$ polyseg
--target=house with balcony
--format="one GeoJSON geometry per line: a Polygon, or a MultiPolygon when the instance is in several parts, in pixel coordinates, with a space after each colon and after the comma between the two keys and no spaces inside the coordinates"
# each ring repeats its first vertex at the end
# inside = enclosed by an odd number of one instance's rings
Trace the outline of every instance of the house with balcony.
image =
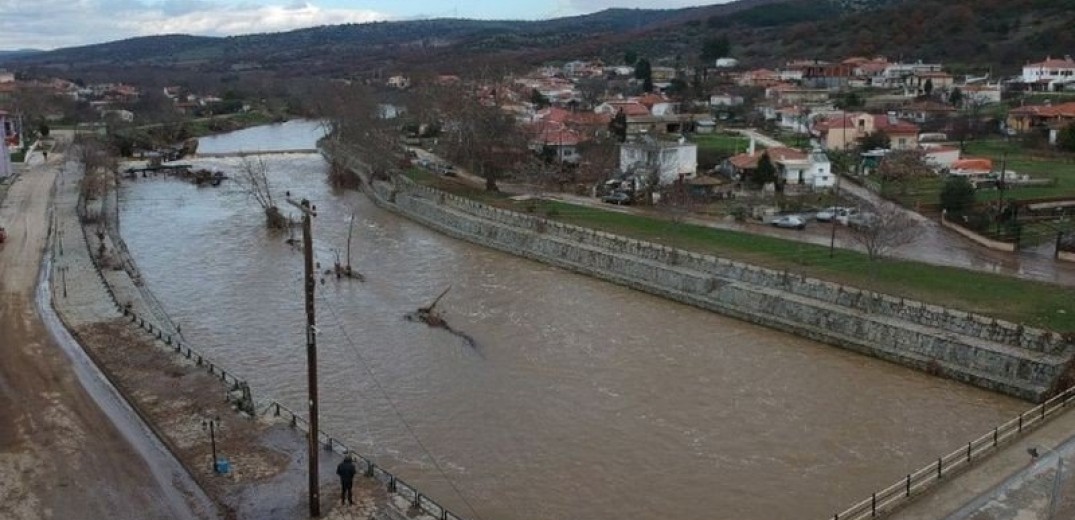
{"type": "Polygon", "coordinates": [[[668,185],[680,180],[691,179],[697,175],[697,145],[682,139],[675,141],[658,140],[650,136],[646,136],[631,142],[620,144],[619,168],[622,172],[635,175],[635,177],[656,174],[660,185],[668,185]]]}
{"type": "Polygon", "coordinates": [[[1066,56],[1062,59],[1055,59],[1047,56],[1043,62],[1025,64],[1022,72],[1022,82],[1029,90],[1058,91],[1073,87],[1075,83],[1075,61],[1070,56],[1066,56]]]}
{"type": "Polygon", "coordinates": [[[821,143],[825,150],[845,150],[857,146],[859,139],[880,131],[889,136],[891,149],[905,150],[918,148],[919,127],[912,123],[900,120],[894,111],[887,114],[853,113],[840,113],[816,119],[811,132],[821,143]]]}

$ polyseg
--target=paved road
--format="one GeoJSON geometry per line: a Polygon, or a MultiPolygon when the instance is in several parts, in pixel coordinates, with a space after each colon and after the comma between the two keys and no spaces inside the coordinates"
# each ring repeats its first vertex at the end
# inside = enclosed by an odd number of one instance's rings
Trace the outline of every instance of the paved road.
{"type": "Polygon", "coordinates": [[[145,461],[146,433],[127,424],[119,428],[114,422],[116,402],[100,404],[101,394],[87,391],[87,386],[108,387],[83,359],[73,358],[70,337],[49,332],[58,325],[48,306],[48,291],[35,292],[49,230],[51,192],[63,158],[55,153],[47,166],[35,155],[31,168],[12,187],[0,209],[0,220],[8,231],[8,240],[0,249],[0,371],[0,519],[29,520],[50,518],[183,519],[203,518],[194,514],[182,493],[176,467],[162,467],[162,458],[145,461]],[[41,307],[35,308],[35,295],[41,307]]]}
{"type": "Polygon", "coordinates": [[[1066,520],[1075,518],[1075,454],[1075,413],[1069,410],[1026,437],[1015,442],[985,460],[971,471],[958,475],[891,516],[890,520],[1066,520]],[[1026,450],[1032,447],[1037,448],[1041,456],[1036,460],[1031,459],[1026,450]],[[1063,469],[1058,480],[1059,456],[1064,458],[1063,469]]]}
{"type": "MultiPolygon", "coordinates": [[[[920,231],[914,241],[891,252],[892,257],[999,274],[1075,287],[1075,264],[1055,261],[1052,256],[1051,245],[1014,254],[994,251],[981,247],[942,227],[937,223],[915,212],[906,211],[920,226],[920,231]]],[[[828,247],[832,241],[833,228],[830,224],[812,223],[803,231],[779,229],[760,223],[748,222],[740,223],[730,219],[717,219],[697,216],[685,218],[684,221],[703,226],[766,235],[828,247]]],[[[534,195],[544,198],[620,212],[661,216],[660,212],[650,208],[608,205],[595,198],[563,193],[542,192],[531,186],[501,182],[497,184],[505,193],[534,195]]],[[[889,204],[861,186],[846,181],[840,183],[840,190],[849,196],[875,204],[889,204]]],[[[844,227],[837,225],[835,231],[835,244],[837,248],[864,250],[844,227]]],[[[456,168],[460,180],[476,186],[484,186],[484,180],[460,168],[456,168]]],[[[757,140],[767,146],[782,146],[778,141],[749,130],[742,130],[745,135],[754,134],[757,140]]],[[[434,154],[419,148],[412,148],[420,158],[440,162],[446,162],[434,154]]]]}

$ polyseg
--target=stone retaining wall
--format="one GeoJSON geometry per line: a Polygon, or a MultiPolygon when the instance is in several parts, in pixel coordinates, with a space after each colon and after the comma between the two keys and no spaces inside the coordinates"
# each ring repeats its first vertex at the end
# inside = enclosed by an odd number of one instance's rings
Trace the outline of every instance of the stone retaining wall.
{"type": "MultiPolygon", "coordinates": [[[[400,179],[394,184],[375,180],[369,192],[375,203],[455,237],[794,334],[850,349],[1032,401],[1039,401],[1051,391],[1072,358],[1073,347],[1058,334],[964,312],[821,281],[561,223],[493,207],[400,179]]],[[[361,163],[344,159],[336,162],[361,171],[361,163]]]]}

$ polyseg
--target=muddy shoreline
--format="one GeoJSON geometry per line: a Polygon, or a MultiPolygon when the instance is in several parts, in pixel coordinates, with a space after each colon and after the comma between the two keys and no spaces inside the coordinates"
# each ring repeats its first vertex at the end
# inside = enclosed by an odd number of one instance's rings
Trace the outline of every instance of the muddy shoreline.
{"type": "MultiPolygon", "coordinates": [[[[176,354],[171,336],[135,323],[127,314],[156,306],[142,300],[142,288],[136,284],[137,274],[109,267],[113,262],[101,262],[119,253],[111,239],[116,229],[99,236],[98,229],[111,219],[99,219],[109,205],[101,201],[91,201],[86,210],[99,216],[86,224],[76,213],[77,179],[66,179],[57,184],[55,203],[57,238],[52,243],[51,283],[52,303],[63,323],[98,368],[220,509],[215,517],[231,519],[287,519],[308,518],[306,434],[282,418],[267,414],[251,416],[240,409],[234,381],[227,383],[208,367],[214,366],[199,356],[186,357],[176,354]],[[207,427],[212,420],[218,459],[228,460],[230,472],[218,475],[213,469],[213,441],[207,427]]],[[[356,506],[334,507],[339,485],[333,472],[341,456],[328,451],[321,455],[320,469],[322,516],[328,518],[355,518],[384,517],[399,513],[385,506],[391,502],[380,482],[369,478],[356,481],[356,506]]]]}

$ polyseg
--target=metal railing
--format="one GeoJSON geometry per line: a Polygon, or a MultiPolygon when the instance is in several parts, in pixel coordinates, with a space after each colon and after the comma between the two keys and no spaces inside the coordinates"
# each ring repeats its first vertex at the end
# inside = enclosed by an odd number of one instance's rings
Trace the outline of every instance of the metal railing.
{"type": "MultiPolygon", "coordinates": [[[[85,225],[81,224],[83,239],[95,271],[116,309],[138,327],[160,342],[169,347],[178,355],[205,369],[228,386],[227,399],[252,416],[258,413],[253,401],[248,383],[188,345],[181,338],[162,328],[154,319],[162,319],[155,315],[151,317],[140,316],[130,308],[119,302],[110,284],[104,275],[98,260],[92,253],[92,248],[85,225]]],[[[326,451],[334,451],[341,454],[349,453],[357,458],[361,470],[366,477],[374,479],[384,485],[387,491],[405,498],[413,510],[423,512],[441,520],[466,520],[422,493],[414,486],[377,465],[336,438],[320,429],[317,434],[319,441],[326,451]]],[[[309,433],[309,422],[276,400],[271,400],[261,413],[273,409],[276,416],[288,415],[290,426],[309,433]]],[[[81,218],[85,213],[85,200],[80,200],[76,207],[76,212],[81,218]]],[[[165,318],[170,325],[172,320],[165,318]]]]}
{"type": "Polygon", "coordinates": [[[830,518],[834,520],[860,520],[879,517],[890,512],[926,491],[942,480],[970,467],[974,463],[997,450],[1006,443],[1043,424],[1046,420],[1067,409],[1075,400],[1075,387],[1071,387],[1052,398],[1028,410],[959,448],[939,458],[934,462],[908,475],[891,485],[873,494],[830,518]]]}
{"type": "MultiPolygon", "coordinates": [[[[441,520],[464,520],[465,518],[451,511],[429,497],[423,494],[414,486],[377,465],[371,460],[358,453],[343,442],[319,429],[317,435],[319,443],[327,451],[331,451],[341,455],[349,453],[356,458],[360,470],[365,477],[373,479],[383,485],[388,493],[398,495],[406,499],[412,510],[423,512],[441,520]]],[[[309,422],[278,401],[272,400],[259,414],[265,414],[271,411],[275,417],[285,417],[293,428],[309,433],[309,422]]]]}

